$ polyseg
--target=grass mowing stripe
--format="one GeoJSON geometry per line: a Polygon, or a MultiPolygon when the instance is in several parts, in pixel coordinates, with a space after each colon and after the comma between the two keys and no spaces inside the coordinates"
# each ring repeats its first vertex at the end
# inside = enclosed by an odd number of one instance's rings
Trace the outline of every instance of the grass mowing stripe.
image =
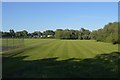
{"type": "Polygon", "coordinates": [[[46,51],[47,52],[49,48],[55,44],[57,40],[55,41],[53,41],[51,42],[38,47],[29,52],[28,50],[27,55],[28,53],[29,57],[24,60],[27,60],[30,59],[28,60],[35,59],[45,58],[46,54],[47,55],[46,51]],[[46,45],[47,45],[47,46],[46,47],[46,45]],[[32,56],[30,56],[30,55],[31,55],[32,56]],[[44,56],[45,57],[43,57],[43,56],[44,56]]]}
{"type": "Polygon", "coordinates": [[[59,57],[55,54],[61,51],[57,51],[60,50],[61,46],[61,41],[59,41],[58,43],[57,41],[57,44],[54,48],[54,49],[49,52],[48,56],[53,57],[59,57]],[[51,55],[51,53],[52,53],[52,54],[51,55]],[[50,55],[49,56],[49,54],[50,54],[50,55]]]}
{"type": "Polygon", "coordinates": [[[28,47],[29,46],[33,46],[46,42],[44,43],[53,41],[55,40],[34,40],[36,41],[32,40],[35,41],[28,44],[26,44],[26,42],[27,42],[29,41],[25,41],[25,46],[28,47]]]}
{"type": "Polygon", "coordinates": [[[61,57],[61,53],[65,51],[63,51],[64,42],[60,40],[58,41],[60,42],[59,49],[57,49],[54,55],[55,56],[59,58],[58,61],[61,57]]]}
{"type": "Polygon", "coordinates": [[[80,57],[82,53],[83,56],[79,58],[86,58],[93,57],[94,53],[92,53],[92,51],[84,45],[82,43],[78,42],[78,44],[74,44],[79,51],[80,49],[81,54],[80,52],[80,57]]]}
{"type": "Polygon", "coordinates": [[[46,43],[47,42],[36,45],[33,46],[32,44],[32,47],[28,47],[24,49],[24,52],[21,52],[21,53],[14,56],[12,57],[23,56],[27,54],[29,54],[29,56],[31,52],[33,54],[34,51],[32,50],[39,48],[40,46],[41,45],[46,43]]]}
{"type": "Polygon", "coordinates": [[[68,45],[66,40],[61,40],[62,45],[61,46],[61,53],[59,55],[60,58],[57,60],[61,60],[68,59],[68,46],[66,45],[68,45]]]}
{"type": "MultiPolygon", "coordinates": [[[[113,51],[112,47],[111,49],[110,47],[112,46],[113,48],[113,45],[108,43],[104,43],[102,42],[101,41],[102,45],[100,43],[96,42],[93,43],[91,42],[88,43],[93,46],[93,47],[94,48],[97,50],[99,49],[100,50],[104,53],[113,51]],[[94,46],[96,46],[95,48],[94,46]],[[106,46],[107,46],[107,47],[106,48],[106,46]],[[109,46],[109,47],[108,48],[108,46],[109,46]]],[[[115,50],[115,49],[114,48],[114,50],[115,50]]],[[[99,53],[98,52],[98,54],[99,54],[99,53]]]]}
{"type": "Polygon", "coordinates": [[[93,44],[101,49],[103,49],[106,51],[113,51],[113,47],[114,49],[115,47],[116,46],[110,43],[98,42],[94,43],[93,44]],[[112,48],[109,47],[113,46],[112,47],[112,48]],[[104,47],[105,48],[103,48],[103,47],[104,47]]]}
{"type": "Polygon", "coordinates": [[[106,50],[108,52],[108,51],[111,52],[111,51],[117,51],[118,49],[117,49],[117,45],[114,45],[109,43],[103,43],[102,41],[100,45],[97,46],[100,47],[102,49],[106,50]],[[102,43],[103,45],[101,45],[102,43]],[[103,46],[103,47],[102,46],[103,46]],[[104,47],[104,48],[103,48],[104,47]],[[112,47],[112,48],[111,48],[112,47]]]}
{"type": "Polygon", "coordinates": [[[92,53],[95,54],[95,55],[98,54],[99,52],[104,52],[104,51],[98,50],[98,48],[96,47],[93,44],[91,44],[93,42],[89,43],[89,41],[85,41],[85,42],[83,42],[84,44],[81,45],[85,46],[86,48],[89,49],[89,51],[91,51],[92,53]],[[86,42],[86,43],[85,43],[86,42]]]}
{"type": "Polygon", "coordinates": [[[76,56],[76,54],[73,46],[73,42],[69,41],[68,42],[68,54],[69,58],[77,57],[76,56]]]}
{"type": "MultiPolygon", "coordinates": [[[[99,53],[96,54],[107,53],[115,51],[118,51],[117,46],[118,45],[114,45],[110,43],[98,42],[94,41],[93,43],[93,41],[89,41],[89,44],[93,46],[94,50],[93,48],[94,52],[96,50],[102,50],[97,52],[99,53]],[[102,52],[101,53],[101,51],[102,51],[102,52]]],[[[86,43],[85,42],[85,44],[86,44],[86,43]]]]}
{"type": "Polygon", "coordinates": [[[78,57],[81,58],[85,58],[86,54],[85,56],[86,51],[84,50],[86,50],[83,46],[76,44],[73,43],[74,49],[75,50],[78,57]]]}
{"type": "Polygon", "coordinates": [[[57,41],[52,48],[52,49],[49,50],[48,55],[45,55],[49,57],[48,58],[56,57],[55,54],[58,49],[59,49],[61,42],[57,41]]]}
{"type": "Polygon", "coordinates": [[[45,46],[45,48],[43,49],[46,49],[39,53],[45,54],[43,55],[45,58],[49,57],[49,55],[53,54],[48,52],[52,51],[54,49],[56,49],[54,48],[58,45],[57,44],[58,40],[57,42],[53,42],[52,44],[48,46],[49,45],[45,46]]]}
{"type": "Polygon", "coordinates": [[[104,49],[102,49],[100,48],[98,43],[96,41],[94,45],[94,43],[89,43],[89,45],[93,45],[92,46],[95,50],[99,50],[104,53],[105,52],[107,51],[104,49]],[[95,46],[97,47],[94,47],[95,46]]]}
{"type": "MultiPolygon", "coordinates": [[[[105,53],[106,52],[105,48],[100,48],[100,45],[96,42],[97,43],[89,42],[89,47],[92,47],[93,49],[98,51],[98,54],[105,53]],[[99,53],[100,52],[102,53],[99,53]]],[[[86,43],[85,42],[85,44],[86,44],[86,43]]]]}
{"type": "MultiPolygon", "coordinates": [[[[69,41],[68,48],[68,54],[69,58],[78,58],[80,56],[77,54],[81,53],[79,49],[76,49],[78,48],[74,45],[74,41],[70,42],[72,41],[69,41]]],[[[82,54],[81,56],[83,56],[82,54]]]]}
{"type": "Polygon", "coordinates": [[[69,58],[68,55],[68,43],[66,39],[64,44],[62,56],[61,58],[64,59],[68,59],[69,58]]]}
{"type": "Polygon", "coordinates": [[[97,42],[93,43],[91,43],[89,42],[91,48],[91,44],[93,47],[92,47],[95,52],[97,49],[98,53],[97,51],[96,54],[100,54],[108,52],[110,50],[105,49],[105,46],[101,45],[103,46],[100,48],[98,43],[97,42]]]}

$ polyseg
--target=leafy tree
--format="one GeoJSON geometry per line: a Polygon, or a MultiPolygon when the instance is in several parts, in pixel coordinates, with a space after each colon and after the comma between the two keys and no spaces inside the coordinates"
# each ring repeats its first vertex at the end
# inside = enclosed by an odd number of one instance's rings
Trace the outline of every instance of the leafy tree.
{"type": "Polygon", "coordinates": [[[62,39],[62,34],[63,30],[61,29],[57,29],[55,32],[55,37],[58,39],[62,39]]]}
{"type": "Polygon", "coordinates": [[[4,38],[11,37],[11,34],[8,32],[2,32],[2,37],[4,38]]]}
{"type": "Polygon", "coordinates": [[[25,29],[24,31],[23,29],[22,34],[24,37],[27,37],[28,33],[25,29]]]}
{"type": "Polygon", "coordinates": [[[82,39],[86,40],[90,39],[90,31],[83,28],[80,29],[80,33],[79,36],[80,34],[79,38],[82,39]]]}
{"type": "Polygon", "coordinates": [[[15,37],[15,33],[13,29],[11,29],[9,30],[10,36],[11,37],[15,37]]]}
{"type": "Polygon", "coordinates": [[[16,32],[16,37],[23,37],[23,35],[21,31],[17,31],[19,32],[16,32]]]}
{"type": "Polygon", "coordinates": [[[52,35],[50,36],[54,37],[55,33],[53,30],[47,30],[43,32],[43,36],[44,34],[46,38],[48,35],[52,35]]]}
{"type": "Polygon", "coordinates": [[[41,37],[42,35],[43,34],[39,31],[36,31],[32,33],[32,36],[35,37],[41,37]]]}
{"type": "Polygon", "coordinates": [[[92,37],[93,38],[98,41],[109,42],[114,43],[112,44],[116,44],[119,43],[119,39],[120,35],[119,37],[120,33],[120,30],[119,32],[120,26],[119,25],[120,23],[118,22],[112,22],[114,23],[109,23],[102,28],[95,31],[91,33],[92,37]]]}
{"type": "Polygon", "coordinates": [[[20,38],[24,37],[24,38],[28,37],[28,32],[25,30],[21,31],[16,32],[16,37],[22,37],[20,38]]]}

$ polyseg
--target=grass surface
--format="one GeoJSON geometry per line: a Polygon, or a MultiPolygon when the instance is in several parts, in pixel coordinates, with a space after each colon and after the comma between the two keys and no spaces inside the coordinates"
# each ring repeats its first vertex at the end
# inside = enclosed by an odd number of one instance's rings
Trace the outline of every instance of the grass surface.
{"type": "Polygon", "coordinates": [[[59,59],[77,58],[90,58],[96,56],[98,54],[104,53],[108,53],[116,51],[118,51],[118,45],[114,45],[110,43],[106,43],[93,41],[89,40],[53,40],[55,39],[51,40],[37,39],[25,39],[25,47],[31,47],[31,48],[18,55],[15,56],[28,56],[28,57],[24,59],[27,60],[35,60],[45,58],[59,57],[59,59]]]}
{"type": "Polygon", "coordinates": [[[3,38],[2,41],[2,46],[18,46],[23,45],[23,40],[25,39],[21,38],[3,38]]]}
{"type": "Polygon", "coordinates": [[[14,51],[15,49],[22,48],[24,45],[24,39],[22,38],[2,38],[1,40],[0,38],[1,43],[0,44],[0,51],[3,51],[3,53],[6,52],[10,53],[10,51],[14,51]]]}
{"type": "MultiPolygon", "coordinates": [[[[24,51],[17,52],[17,50],[13,53],[18,53],[11,56],[5,57],[3,57],[3,77],[14,77],[41,78],[48,78],[52,77],[53,78],[58,77],[56,78],[65,77],[88,77],[95,77],[99,78],[106,77],[116,77],[118,73],[118,60],[120,57],[118,50],[118,45],[114,45],[110,43],[97,42],[93,40],[65,40],[45,39],[25,39],[24,46],[25,44],[24,51]]],[[[11,54],[13,54],[12,52],[8,52],[11,54]]]]}

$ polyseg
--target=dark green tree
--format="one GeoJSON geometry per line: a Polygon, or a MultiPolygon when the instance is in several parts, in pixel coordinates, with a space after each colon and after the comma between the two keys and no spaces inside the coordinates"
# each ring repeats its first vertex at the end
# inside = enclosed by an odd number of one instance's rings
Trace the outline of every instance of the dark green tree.
{"type": "Polygon", "coordinates": [[[13,29],[11,29],[9,30],[10,36],[11,37],[13,37],[11,38],[15,37],[15,33],[13,29]]]}

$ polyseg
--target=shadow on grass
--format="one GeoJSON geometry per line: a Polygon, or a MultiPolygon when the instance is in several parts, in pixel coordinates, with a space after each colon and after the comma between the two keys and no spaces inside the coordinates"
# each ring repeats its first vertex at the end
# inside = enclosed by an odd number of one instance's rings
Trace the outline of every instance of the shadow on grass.
{"type": "Polygon", "coordinates": [[[119,67],[120,63],[120,52],[111,52],[113,53],[97,55],[96,57],[92,58],[82,59],[72,58],[65,60],[58,60],[57,61],[58,57],[53,58],[49,58],[37,60],[30,60],[32,61],[22,60],[28,56],[14,57],[4,57],[3,60],[3,78],[117,78],[118,76],[119,67]]]}

